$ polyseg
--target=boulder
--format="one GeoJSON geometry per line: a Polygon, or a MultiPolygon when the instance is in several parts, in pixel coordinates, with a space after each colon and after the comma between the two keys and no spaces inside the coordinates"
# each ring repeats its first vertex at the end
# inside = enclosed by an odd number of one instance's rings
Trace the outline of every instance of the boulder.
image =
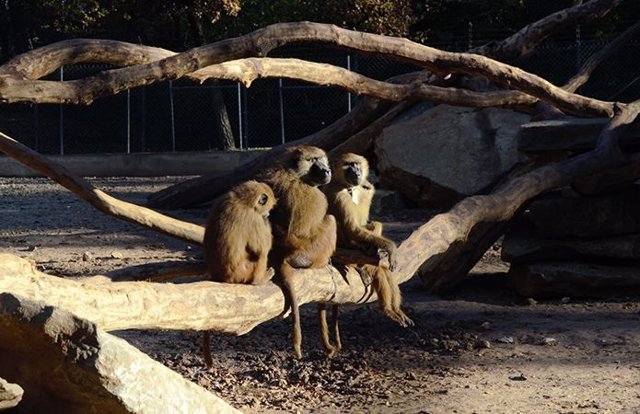
{"type": "Polygon", "coordinates": [[[6,410],[10,408],[16,407],[21,400],[24,392],[23,390],[19,385],[10,383],[0,377],[0,411],[6,410]]]}
{"type": "Polygon", "coordinates": [[[380,179],[383,186],[395,189],[420,205],[426,207],[447,207],[464,197],[485,191],[494,184],[521,159],[517,149],[516,135],[520,126],[529,120],[529,115],[498,108],[481,109],[443,105],[439,105],[410,117],[404,117],[385,129],[376,142],[375,149],[379,162],[380,179]]]}
{"type": "Polygon", "coordinates": [[[18,382],[25,390],[24,397],[16,409],[20,412],[35,413],[233,413],[239,412],[216,396],[142,353],[122,339],[104,332],[91,322],[78,318],[67,311],[3,292],[0,296],[0,376],[18,382]]]}
{"type": "Polygon", "coordinates": [[[564,197],[556,192],[533,202],[530,206],[527,216],[541,235],[551,237],[565,237],[569,236],[582,237],[597,237],[636,233],[640,233],[640,191],[631,191],[608,196],[586,197],[564,197]]]}
{"type": "Polygon", "coordinates": [[[564,297],[621,297],[640,293],[640,266],[616,266],[592,264],[577,262],[545,262],[530,264],[515,264],[511,266],[508,276],[510,284],[518,294],[526,297],[541,298],[564,297]]]}

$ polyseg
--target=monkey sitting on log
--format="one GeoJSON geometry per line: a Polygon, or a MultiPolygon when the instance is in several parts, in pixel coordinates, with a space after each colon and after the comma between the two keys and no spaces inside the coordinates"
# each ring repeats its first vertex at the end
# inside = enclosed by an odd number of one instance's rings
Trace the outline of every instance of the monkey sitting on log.
{"type": "MultiPolygon", "coordinates": [[[[389,265],[364,265],[356,268],[366,282],[370,280],[378,297],[380,307],[384,314],[404,327],[414,324],[401,308],[402,298],[398,284],[393,278],[391,273],[397,265],[396,243],[382,236],[382,223],[375,221],[369,221],[370,208],[375,190],[373,186],[367,179],[369,168],[366,158],[352,153],[345,153],[332,160],[333,180],[323,188],[329,203],[329,212],[337,218],[337,246],[343,248],[353,248],[369,251],[373,250],[381,257],[388,257],[389,265]]],[[[338,306],[333,305],[333,327],[336,345],[330,343],[326,317],[326,304],[318,304],[321,335],[324,348],[331,358],[341,348],[341,344],[337,318],[338,306]]]]}
{"type": "Polygon", "coordinates": [[[322,149],[310,146],[290,147],[276,165],[261,175],[258,179],[270,185],[279,201],[271,216],[274,239],[274,243],[270,257],[271,262],[278,268],[283,291],[291,309],[293,329],[292,339],[295,356],[300,359],[302,355],[301,343],[302,339],[298,299],[292,287],[295,276],[295,269],[304,268],[320,268],[328,265],[336,245],[336,222],[334,217],[327,213],[328,204],[325,195],[318,187],[331,181],[331,172],[326,154],[322,149]]]}
{"type": "MultiPolygon", "coordinates": [[[[211,279],[219,282],[253,284],[263,284],[272,278],[275,272],[273,268],[267,267],[269,253],[272,246],[272,231],[268,216],[276,203],[273,191],[267,184],[255,181],[247,181],[236,186],[216,200],[208,217],[203,244],[205,263],[211,279]]],[[[204,357],[207,367],[212,368],[209,331],[203,333],[203,345],[204,357]]]]}

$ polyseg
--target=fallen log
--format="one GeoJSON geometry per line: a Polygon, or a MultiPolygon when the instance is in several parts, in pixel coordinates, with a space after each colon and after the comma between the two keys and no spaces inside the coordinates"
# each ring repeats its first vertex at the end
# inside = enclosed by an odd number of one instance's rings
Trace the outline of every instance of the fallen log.
{"type": "Polygon", "coordinates": [[[578,179],[572,183],[572,188],[582,195],[599,195],[633,189],[633,184],[640,176],[640,162],[633,162],[622,166],[598,172],[592,175],[586,176],[578,179]]]}
{"type": "MultiPolygon", "coordinates": [[[[609,121],[609,119],[603,118],[588,119],[568,118],[569,119],[541,121],[526,123],[521,126],[518,135],[518,150],[525,153],[534,153],[558,151],[584,152],[595,147],[599,134],[609,121]]],[[[635,122],[626,132],[620,144],[624,147],[639,148],[640,122],[635,122]]]]}
{"type": "Polygon", "coordinates": [[[0,374],[20,383],[25,389],[24,397],[19,407],[22,412],[73,413],[240,413],[221,399],[144,354],[124,340],[104,332],[93,323],[75,316],[64,310],[8,293],[1,293],[0,298],[0,374]]]}
{"type": "Polygon", "coordinates": [[[544,263],[516,264],[511,267],[508,277],[509,283],[517,293],[525,297],[542,298],[565,297],[606,297],[635,294],[640,293],[640,268],[636,266],[617,266],[576,262],[542,262],[544,263]]]}
{"type": "Polygon", "coordinates": [[[530,226],[520,225],[506,233],[501,250],[502,260],[512,263],[532,263],[544,261],[582,260],[606,262],[635,261],[640,260],[640,234],[634,234],[595,238],[579,238],[575,237],[549,238],[543,237],[530,226]]]}
{"type": "Polygon", "coordinates": [[[537,230],[541,235],[551,237],[565,237],[569,236],[582,237],[589,237],[608,236],[640,232],[640,192],[636,191],[593,197],[563,197],[557,194],[551,194],[547,197],[537,200],[530,205],[527,219],[534,224],[537,230]]]}
{"type": "Polygon", "coordinates": [[[201,244],[204,237],[204,227],[175,219],[159,213],[153,210],[120,200],[96,188],[83,178],[72,173],[62,166],[4,134],[0,131],[0,151],[10,156],[25,165],[54,180],[102,212],[144,227],[152,229],[177,238],[201,244]]]}

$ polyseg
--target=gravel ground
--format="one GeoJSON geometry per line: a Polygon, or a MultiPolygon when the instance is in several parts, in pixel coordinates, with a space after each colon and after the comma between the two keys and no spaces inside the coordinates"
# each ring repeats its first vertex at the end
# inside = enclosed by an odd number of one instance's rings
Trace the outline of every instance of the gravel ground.
{"type": "MultiPolygon", "coordinates": [[[[300,412],[443,413],[640,413],[640,302],[636,296],[604,301],[566,299],[538,302],[518,298],[507,288],[505,273],[509,266],[499,260],[499,245],[488,252],[459,291],[445,298],[426,294],[416,277],[402,286],[407,310],[417,326],[403,329],[384,317],[374,305],[344,307],[341,322],[344,350],[333,360],[325,359],[320,346],[313,305],[302,307],[305,357],[301,360],[291,358],[288,320],[268,321],[242,337],[212,335],[215,366],[210,372],[202,364],[199,334],[192,332],[120,330],[117,334],[159,361],[219,395],[245,412],[266,413],[300,412]]],[[[0,178],[0,250],[33,260],[43,272],[65,276],[83,276],[148,262],[191,257],[200,253],[196,247],[101,214],[49,180],[0,178]]],[[[127,178],[91,180],[100,188],[129,201],[143,203],[147,194],[179,181],[179,177],[153,179],[127,178]]],[[[429,216],[423,211],[402,211],[385,218],[393,238],[401,239],[429,216]]],[[[198,223],[205,220],[206,210],[170,212],[176,217],[198,223]]]]}

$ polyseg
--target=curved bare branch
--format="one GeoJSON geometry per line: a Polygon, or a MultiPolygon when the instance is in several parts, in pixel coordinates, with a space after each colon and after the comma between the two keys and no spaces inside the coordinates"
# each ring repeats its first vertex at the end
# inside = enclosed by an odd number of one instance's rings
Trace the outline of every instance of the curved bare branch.
{"type": "Polygon", "coordinates": [[[526,55],[532,51],[538,43],[555,32],[564,28],[576,25],[584,21],[604,16],[612,9],[619,5],[623,0],[593,0],[584,3],[582,2],[574,6],[551,14],[535,22],[528,25],[510,37],[500,42],[492,42],[471,50],[471,52],[493,57],[500,60],[507,60],[526,55]]]}
{"type": "MultiPolygon", "coordinates": [[[[36,102],[57,102],[87,104],[102,96],[112,95],[127,89],[165,80],[183,77],[208,66],[251,56],[264,56],[273,49],[293,42],[310,41],[322,42],[358,52],[378,54],[426,68],[442,77],[451,73],[486,77],[508,89],[516,90],[539,98],[567,111],[597,116],[610,116],[613,112],[613,104],[570,93],[537,76],[512,66],[476,54],[446,52],[416,43],[406,39],[352,31],[331,25],[308,22],[274,24],[240,37],[225,40],[196,48],[152,62],[103,72],[97,75],[74,81],[63,82],[26,80],[7,75],[0,75],[0,101],[13,102],[21,99],[36,102]],[[16,91],[27,91],[22,96],[16,91]]],[[[77,40],[72,46],[81,55],[82,45],[77,40]]],[[[65,48],[64,41],[57,48],[65,48]]]]}
{"type": "Polygon", "coordinates": [[[40,173],[54,180],[102,212],[116,217],[174,237],[200,244],[202,243],[204,236],[204,228],[198,225],[181,221],[164,215],[147,208],[119,200],[97,189],[84,179],[71,173],[62,166],[54,163],[35,151],[16,141],[0,131],[0,150],[18,161],[40,173]]]}

